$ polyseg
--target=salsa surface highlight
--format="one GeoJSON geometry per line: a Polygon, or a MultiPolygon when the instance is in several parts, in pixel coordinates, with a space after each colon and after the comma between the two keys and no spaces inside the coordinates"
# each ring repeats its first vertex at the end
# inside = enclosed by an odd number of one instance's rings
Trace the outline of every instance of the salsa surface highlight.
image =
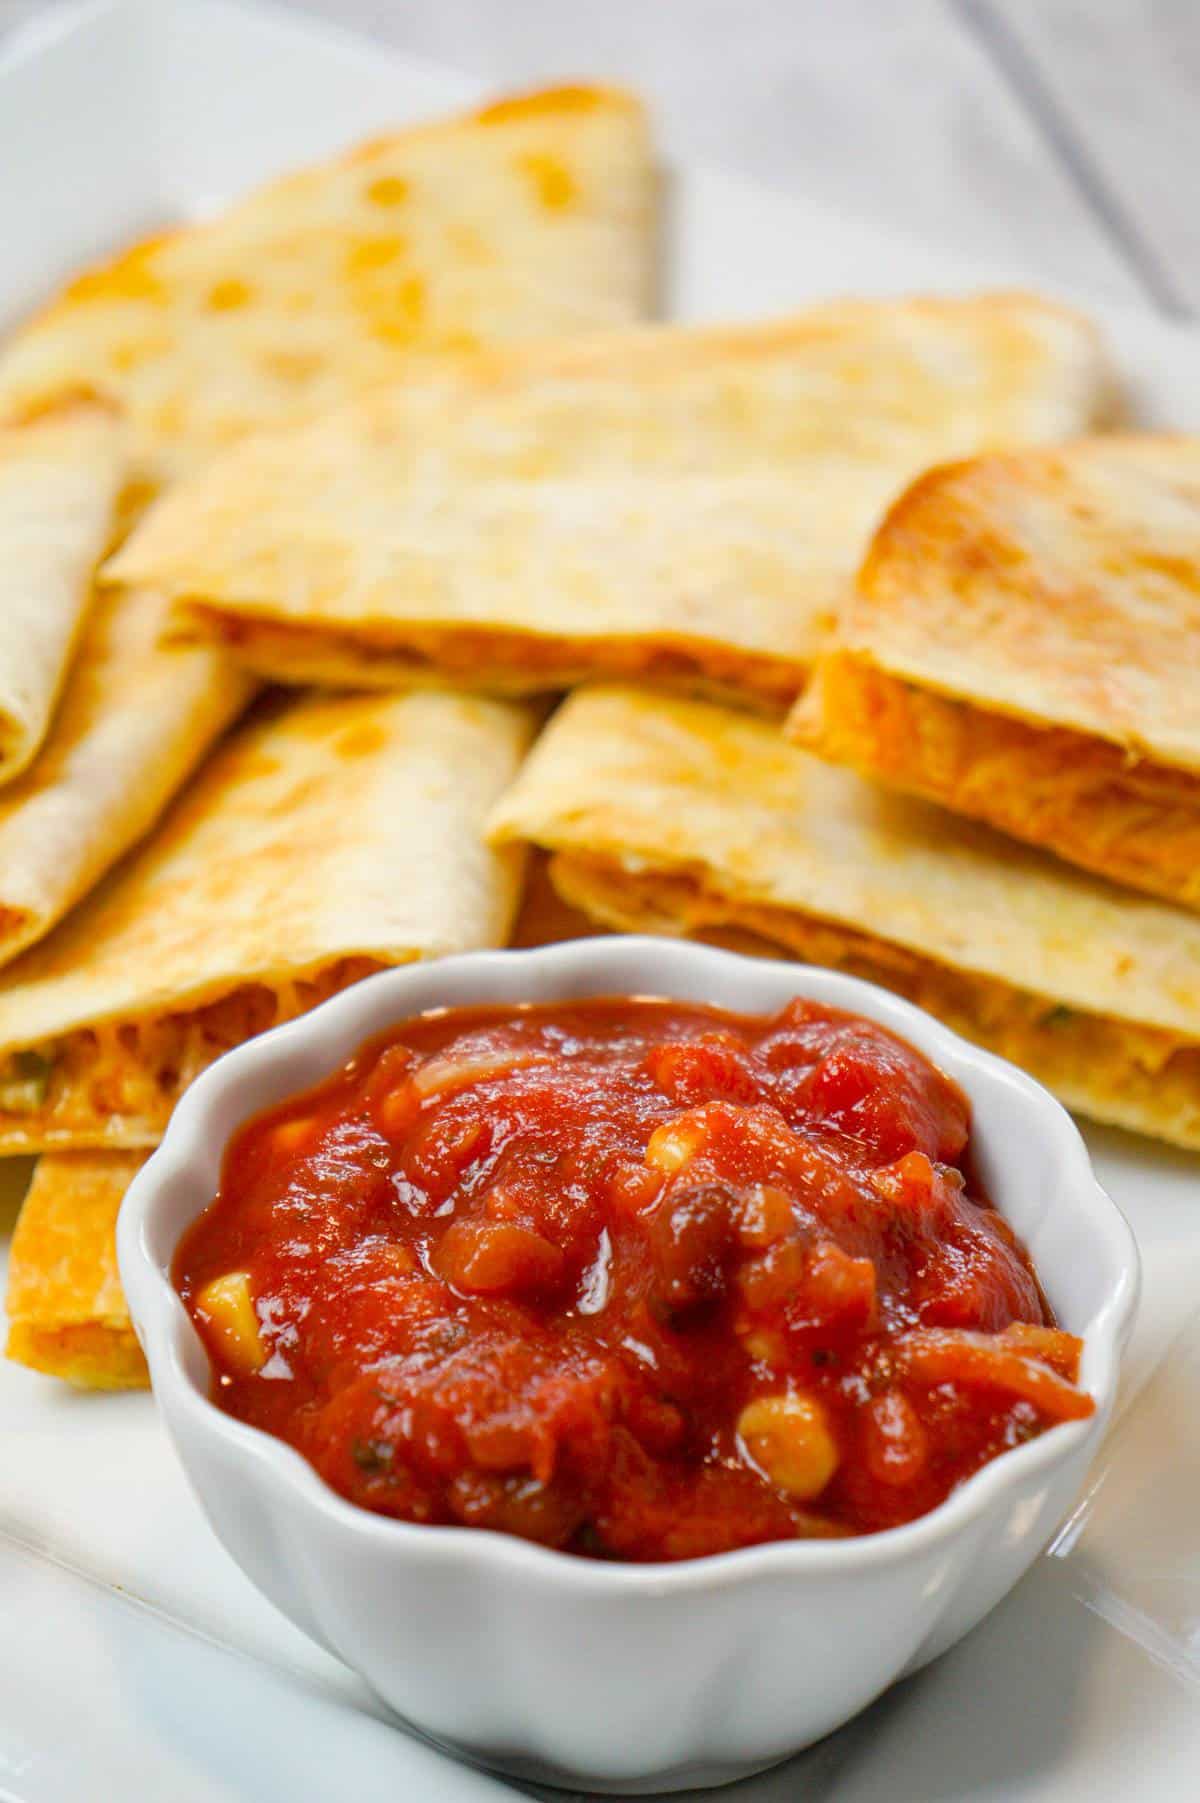
{"type": "Polygon", "coordinates": [[[1081,1342],[1058,1330],[1018,1237],[970,1180],[969,1107],[961,1091],[913,1048],[869,1021],[797,999],[771,1018],[733,1015],[695,1004],[619,997],[545,1006],[444,1011],[414,1019],[371,1042],[333,1079],[246,1124],[227,1152],[219,1195],[181,1241],[174,1280],[213,1358],[215,1402],[232,1414],[288,1441],[349,1501],[405,1521],[493,1528],[575,1553],[632,1561],[684,1559],[771,1540],[877,1532],[928,1512],[988,1459],[1094,1407],[1076,1383],[1081,1342]]]}

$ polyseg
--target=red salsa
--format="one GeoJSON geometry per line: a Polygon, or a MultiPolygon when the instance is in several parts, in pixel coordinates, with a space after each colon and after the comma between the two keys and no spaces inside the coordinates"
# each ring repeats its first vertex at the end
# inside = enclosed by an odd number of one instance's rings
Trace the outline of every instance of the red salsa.
{"type": "Polygon", "coordinates": [[[581,1554],[625,1560],[675,1560],[783,1538],[873,1533],[922,1515],[989,1459],[1094,1406],[1076,1384],[1080,1342],[1056,1328],[1024,1247],[970,1179],[968,1103],[958,1088],[909,1046],[868,1021],[797,1000],[771,1018],[734,1016],[697,1005],[624,998],[525,1008],[461,1010],[420,1017],[367,1046],[332,1080],[247,1124],[229,1147],[219,1195],[182,1241],[174,1279],[213,1357],[215,1401],[232,1414],[292,1443],[343,1497],[404,1521],[489,1527],[581,1554]]]}

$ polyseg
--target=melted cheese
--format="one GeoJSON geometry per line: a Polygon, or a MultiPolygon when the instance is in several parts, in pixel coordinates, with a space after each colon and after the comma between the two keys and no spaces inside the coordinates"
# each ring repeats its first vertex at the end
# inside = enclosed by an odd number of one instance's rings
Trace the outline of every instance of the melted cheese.
{"type": "Polygon", "coordinates": [[[1044,728],[937,693],[884,672],[865,659],[843,651],[826,659],[792,719],[789,733],[813,752],[966,815],[978,818],[1111,879],[1200,908],[1200,776],[1132,755],[1114,744],[1065,728],[1044,728]]]}
{"type": "Polygon", "coordinates": [[[299,1015],[380,967],[374,959],[341,959],[308,976],[266,984],[244,984],[200,1008],[163,1015],[96,1023],[37,1050],[46,1067],[37,1083],[29,1080],[26,1051],[14,1054],[0,1074],[0,1150],[36,1145],[139,1147],[158,1143],[175,1102],[194,1078],[224,1052],[267,1029],[299,1015]]]}
{"type": "Polygon", "coordinates": [[[1200,1149],[1200,1047],[1168,1032],[1054,1004],[1006,983],[946,967],[903,948],[797,912],[742,902],[707,886],[701,875],[629,870],[613,859],[561,852],[551,861],[551,877],[564,899],[614,929],[700,935],[731,928],[755,934],[764,954],[780,945],[807,962],[840,969],[895,990],[967,1038],[1029,1070],[1071,1106],[1114,1123],[1200,1149]]]}

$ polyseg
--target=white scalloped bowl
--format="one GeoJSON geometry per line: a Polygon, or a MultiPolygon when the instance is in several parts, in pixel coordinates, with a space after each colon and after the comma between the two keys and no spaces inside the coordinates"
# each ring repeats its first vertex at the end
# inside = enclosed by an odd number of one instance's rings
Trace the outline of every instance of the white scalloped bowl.
{"type": "Polygon", "coordinates": [[[1096,1182],[1081,1138],[1066,1112],[1034,1081],[888,993],[838,973],[652,938],[611,937],[528,951],[478,953],[381,973],[227,1055],[194,1083],[176,1109],[162,1145],[133,1183],[120,1213],[120,1272],[161,1411],[213,1527],[245,1572],[291,1620],[352,1667],[409,1723],[475,1758],[523,1776],[617,1792],[726,1782],[780,1760],[848,1720],[893,1682],[949,1648],[1003,1597],[1041,1551],[1074,1501],[1110,1414],[1138,1290],[1137,1248],[1122,1216],[1096,1182]],[[210,1362],[168,1276],[180,1235],[216,1193],[225,1144],[245,1119],[331,1074],[368,1038],[430,1007],[556,1000],[600,994],[651,994],[769,1013],[797,994],[872,1018],[906,1039],[960,1083],[971,1099],[977,1169],[988,1192],[1024,1238],[1061,1323],[1085,1340],[1081,1379],[1099,1405],[1091,1419],[1062,1425],[989,1463],[930,1514],[895,1530],[849,1540],[776,1543],[666,1566],[594,1563],[484,1530],[399,1524],[345,1502],[286,1444],[223,1413],[209,1400],[210,1362]]]}

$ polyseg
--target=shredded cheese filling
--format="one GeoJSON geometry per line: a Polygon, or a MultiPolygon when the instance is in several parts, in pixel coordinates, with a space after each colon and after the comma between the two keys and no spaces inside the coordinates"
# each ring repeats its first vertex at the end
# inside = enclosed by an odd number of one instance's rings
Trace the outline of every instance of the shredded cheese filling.
{"type": "Polygon", "coordinates": [[[449,676],[472,687],[515,693],[566,688],[597,678],[651,681],[778,714],[789,708],[803,682],[804,669],[794,660],[701,640],[667,645],[616,634],[589,642],[547,635],[466,628],[451,630],[366,624],[354,633],[234,614],[192,600],[186,614],[205,637],[217,637],[261,675],[328,680],[331,665],[341,679],[371,686],[391,687],[397,680],[440,682],[449,676]]]}
{"type": "Polygon", "coordinates": [[[848,652],[827,659],[794,717],[796,737],[812,751],[1059,853],[1070,861],[1128,885],[1193,905],[1200,904],[1200,776],[1132,755],[1119,746],[1070,729],[1040,727],[943,696],[886,673],[848,652]]]}
{"type": "Polygon", "coordinates": [[[48,1044],[14,1050],[0,1069],[0,1151],[66,1144],[73,1146],[139,1146],[156,1144],[174,1105],[191,1080],[226,1051],[273,1026],[293,1018],[381,967],[375,959],[344,958],[308,975],[266,983],[247,983],[200,1007],[157,1016],[101,1022],[48,1044]]]}
{"type": "Polygon", "coordinates": [[[1185,1146],[1200,1147],[1200,1046],[1168,1031],[1069,1008],[996,979],[949,968],[902,947],[782,907],[738,900],[715,890],[702,872],[631,871],[604,857],[560,851],[550,863],[551,879],[565,900],[612,928],[683,934],[738,929],[780,946],[807,962],[844,970],[896,991],[961,1034],[1030,1071],[1072,1108],[1136,1131],[1148,1130],[1185,1146]]]}

